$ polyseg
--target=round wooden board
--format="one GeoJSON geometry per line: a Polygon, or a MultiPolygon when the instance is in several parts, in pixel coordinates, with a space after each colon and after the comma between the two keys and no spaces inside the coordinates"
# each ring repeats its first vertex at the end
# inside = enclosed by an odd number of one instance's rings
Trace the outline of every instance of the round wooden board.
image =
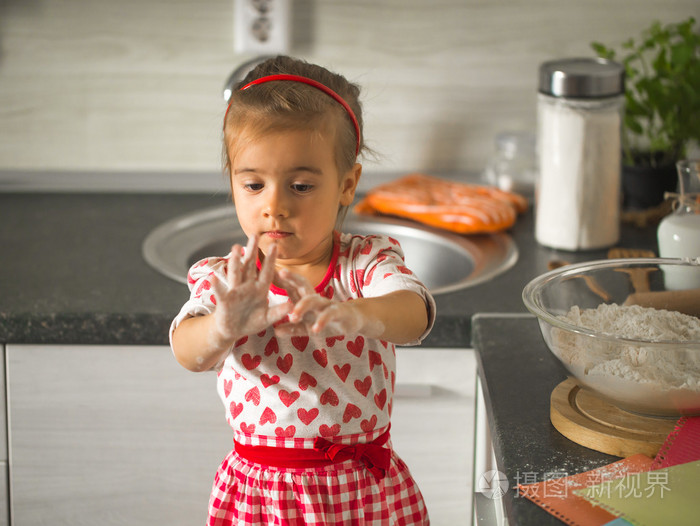
{"type": "Polygon", "coordinates": [[[647,417],[625,411],[603,400],[590,391],[581,388],[572,377],[560,383],[553,391],[550,400],[550,419],[553,425],[562,435],[579,444],[600,452],[620,457],[626,457],[640,453],[654,457],[670,432],[674,429],[676,419],[647,417]]]}

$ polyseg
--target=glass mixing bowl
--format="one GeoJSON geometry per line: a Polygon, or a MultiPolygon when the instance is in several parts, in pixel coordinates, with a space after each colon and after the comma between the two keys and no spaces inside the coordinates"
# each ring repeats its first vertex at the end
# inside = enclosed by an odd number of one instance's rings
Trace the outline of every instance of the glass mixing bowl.
{"type": "Polygon", "coordinates": [[[566,266],[536,277],[523,289],[523,300],[529,311],[536,315],[545,343],[582,387],[590,389],[609,402],[622,409],[650,416],[700,415],[700,260],[689,260],[654,258],[630,258],[594,261],[566,266]]]}

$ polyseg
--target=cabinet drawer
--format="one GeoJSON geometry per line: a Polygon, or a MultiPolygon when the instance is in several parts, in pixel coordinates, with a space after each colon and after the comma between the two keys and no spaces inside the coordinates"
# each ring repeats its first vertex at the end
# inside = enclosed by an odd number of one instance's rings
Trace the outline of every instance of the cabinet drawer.
{"type": "Polygon", "coordinates": [[[10,473],[13,525],[18,526],[44,524],[59,525],[141,525],[164,524],[188,526],[205,523],[207,503],[215,470],[232,445],[231,433],[216,393],[214,373],[191,373],[179,366],[167,347],[52,346],[8,345],[10,473]]]}

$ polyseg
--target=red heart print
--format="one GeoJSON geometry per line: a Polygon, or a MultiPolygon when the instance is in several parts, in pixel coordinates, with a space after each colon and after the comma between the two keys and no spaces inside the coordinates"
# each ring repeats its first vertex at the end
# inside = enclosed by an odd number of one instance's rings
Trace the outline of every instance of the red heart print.
{"type": "Polygon", "coordinates": [[[380,340],[380,342],[386,350],[387,347],[388,349],[388,342],[384,340],[380,340]]]}
{"type": "Polygon", "coordinates": [[[223,382],[223,388],[225,397],[229,397],[232,387],[232,385],[233,381],[231,380],[226,380],[226,378],[223,382]]]}
{"type": "Polygon", "coordinates": [[[255,427],[257,427],[253,424],[248,425],[245,423],[240,423],[240,428],[242,432],[247,434],[251,434],[255,432],[255,427]]]}
{"type": "Polygon", "coordinates": [[[369,420],[362,420],[360,426],[361,424],[361,429],[366,432],[370,432],[371,431],[375,428],[377,421],[377,415],[373,415],[369,420]]]}
{"type": "Polygon", "coordinates": [[[386,365],[387,364],[382,363],[383,370],[384,374],[384,378],[387,379],[388,379],[389,374],[388,373],[388,369],[386,365]]]}
{"type": "Polygon", "coordinates": [[[370,371],[374,370],[375,365],[379,365],[383,363],[381,355],[378,351],[370,350],[368,354],[369,355],[369,359],[370,371]]]}
{"type": "Polygon", "coordinates": [[[382,410],[386,402],[387,398],[387,393],[386,389],[382,389],[379,393],[374,395],[374,399],[375,403],[380,410],[382,410]]]}
{"type": "Polygon", "coordinates": [[[309,386],[314,387],[317,385],[317,381],[315,377],[306,372],[302,372],[298,385],[301,390],[306,390],[309,386]]]}
{"type": "Polygon", "coordinates": [[[251,370],[257,368],[260,363],[261,363],[262,357],[258,355],[254,357],[247,353],[241,357],[241,361],[246,369],[251,370]]]}
{"type": "Polygon", "coordinates": [[[360,357],[362,353],[364,346],[364,336],[359,336],[353,341],[348,341],[346,345],[349,352],[358,357],[360,357]]]}
{"type": "Polygon", "coordinates": [[[295,348],[301,352],[305,350],[307,346],[309,341],[309,337],[307,336],[293,336],[291,339],[292,343],[295,348]]]}
{"type": "Polygon", "coordinates": [[[293,361],[293,356],[290,354],[288,354],[283,357],[279,357],[276,362],[279,369],[284,373],[288,373],[291,368],[293,361]]]}
{"type": "Polygon", "coordinates": [[[336,341],[342,341],[344,338],[343,334],[339,336],[335,336],[327,337],[326,339],[326,343],[328,347],[333,347],[336,341]]]}
{"type": "Polygon", "coordinates": [[[351,369],[351,364],[347,363],[341,367],[337,365],[333,366],[334,370],[340,379],[344,382],[345,382],[351,369]]]}
{"type": "Polygon", "coordinates": [[[355,380],[354,385],[358,392],[359,392],[366,397],[371,387],[372,383],[372,377],[367,375],[363,381],[355,380]]]}
{"type": "Polygon", "coordinates": [[[271,378],[270,376],[266,374],[262,374],[260,377],[261,382],[265,388],[269,387],[270,385],[274,385],[278,383],[280,381],[280,377],[277,375],[273,375],[271,378]]]}
{"type": "Polygon", "coordinates": [[[248,336],[244,336],[235,342],[235,347],[238,347],[244,344],[248,341],[248,336]]]}
{"type": "Polygon", "coordinates": [[[266,345],[265,348],[264,352],[265,356],[270,356],[270,355],[279,353],[279,345],[276,337],[272,337],[266,345]]]}
{"type": "Polygon", "coordinates": [[[296,434],[295,433],[296,430],[294,425],[290,425],[285,428],[279,427],[276,428],[275,431],[276,436],[286,438],[292,437],[296,434]]]}
{"type": "Polygon", "coordinates": [[[373,266],[365,275],[363,285],[366,286],[370,284],[371,283],[374,272],[377,267],[373,266]]]}
{"type": "Polygon", "coordinates": [[[217,301],[216,298],[214,294],[213,293],[210,297],[211,302],[215,305],[217,305],[217,301]]]}
{"type": "Polygon", "coordinates": [[[329,387],[320,397],[320,401],[322,405],[330,404],[332,406],[337,406],[339,403],[339,399],[337,395],[333,389],[329,387]]]}
{"type": "Polygon", "coordinates": [[[366,255],[370,253],[372,248],[372,240],[375,236],[369,236],[366,240],[362,247],[360,251],[361,254],[366,255]]]}
{"type": "Polygon", "coordinates": [[[265,329],[258,333],[257,332],[257,336],[261,338],[263,338],[265,335],[267,331],[267,329],[265,329]]]}
{"type": "Polygon", "coordinates": [[[355,271],[355,277],[354,284],[352,280],[351,279],[351,284],[355,285],[356,290],[359,290],[359,288],[364,282],[364,278],[365,270],[363,269],[359,269],[355,271]]]}
{"type": "Polygon", "coordinates": [[[332,299],[334,295],[334,288],[330,287],[329,287],[320,295],[324,296],[329,299],[332,299]]]}
{"type": "Polygon", "coordinates": [[[324,437],[328,437],[333,436],[339,434],[341,428],[340,424],[335,424],[330,427],[324,424],[319,427],[319,434],[324,437]]]}
{"type": "Polygon", "coordinates": [[[241,403],[231,402],[230,405],[230,412],[231,414],[234,419],[243,411],[243,404],[241,403]]]}
{"type": "Polygon", "coordinates": [[[273,323],[273,328],[276,328],[287,323],[289,323],[289,317],[290,316],[286,315],[284,317],[276,322],[273,323]]]}
{"type": "Polygon", "coordinates": [[[395,389],[395,382],[396,378],[395,373],[393,370],[391,373],[391,383],[392,391],[396,390],[395,389]]]}
{"type": "Polygon", "coordinates": [[[274,412],[270,407],[266,407],[261,416],[259,421],[260,425],[264,425],[266,423],[275,423],[277,419],[276,415],[274,412]]]}
{"type": "Polygon", "coordinates": [[[300,394],[298,391],[289,392],[285,390],[280,390],[278,394],[280,399],[285,406],[288,407],[291,405],[299,398],[300,394]]]}
{"type": "Polygon", "coordinates": [[[320,365],[325,368],[327,365],[328,361],[327,357],[327,353],[325,349],[315,349],[312,354],[316,362],[320,365]]]}
{"type": "Polygon", "coordinates": [[[414,273],[407,267],[405,266],[398,266],[397,268],[402,274],[411,275],[414,273]]]}
{"type": "Polygon", "coordinates": [[[362,413],[361,409],[357,406],[351,403],[348,403],[345,409],[343,416],[343,423],[347,423],[353,418],[359,418],[362,413]]]}
{"type": "Polygon", "coordinates": [[[391,237],[392,236],[388,236],[389,241],[394,245],[399,245],[399,243],[396,239],[391,237]]]}
{"type": "Polygon", "coordinates": [[[210,290],[211,286],[211,284],[208,280],[204,280],[199,286],[195,294],[197,296],[201,295],[201,293],[205,290],[210,290]]]}
{"type": "Polygon", "coordinates": [[[259,405],[260,401],[260,393],[257,387],[252,388],[246,392],[245,396],[244,396],[246,401],[251,402],[256,406],[259,405]]]}
{"type": "Polygon", "coordinates": [[[307,411],[305,408],[301,408],[297,410],[297,415],[301,422],[308,426],[319,414],[319,408],[313,408],[307,411]]]}

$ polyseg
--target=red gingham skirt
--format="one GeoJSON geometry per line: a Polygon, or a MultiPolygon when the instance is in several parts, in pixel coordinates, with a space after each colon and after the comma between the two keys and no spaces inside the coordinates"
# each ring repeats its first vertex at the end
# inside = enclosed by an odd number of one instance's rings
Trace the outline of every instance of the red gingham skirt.
{"type": "MultiPolygon", "coordinates": [[[[378,480],[359,460],[349,460],[330,465],[310,468],[284,468],[268,466],[252,462],[240,456],[233,450],[225,457],[216,474],[209,503],[209,518],[206,526],[259,525],[293,526],[342,524],[347,525],[429,525],[428,514],[421,494],[406,465],[392,450],[390,466],[384,478],[378,480]]],[[[272,444],[266,444],[263,437],[241,436],[237,433],[236,440],[243,439],[250,445],[271,445],[275,447],[312,447],[313,439],[293,439],[291,444],[282,439],[272,444]]],[[[341,437],[341,442],[348,444],[371,441],[377,437],[376,433],[341,437]]]]}

